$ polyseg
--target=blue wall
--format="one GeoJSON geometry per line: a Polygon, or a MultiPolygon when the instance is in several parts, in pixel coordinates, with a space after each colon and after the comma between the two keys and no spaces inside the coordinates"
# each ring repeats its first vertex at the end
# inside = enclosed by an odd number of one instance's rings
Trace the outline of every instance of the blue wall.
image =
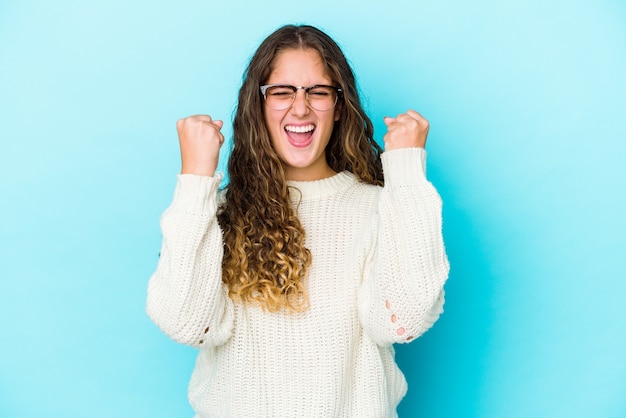
{"type": "Polygon", "coordinates": [[[167,340],[144,314],[146,283],[156,264],[160,244],[159,217],[171,198],[179,161],[174,121],[189,114],[204,113],[230,120],[244,66],[261,39],[283,23],[312,23],[335,37],[356,69],[365,102],[382,138],[382,117],[415,108],[431,120],[429,175],[444,197],[444,231],[452,267],[445,314],[435,328],[415,343],[398,348],[398,359],[409,380],[409,394],[400,407],[400,417],[457,418],[577,417],[612,418],[626,417],[626,227],[625,223],[626,95],[626,3],[622,1],[389,1],[371,5],[328,0],[299,4],[284,0],[211,2],[195,0],[137,1],[60,0],[56,2],[4,0],[0,10],[0,417],[191,417],[185,391],[196,352],[167,340]]]}

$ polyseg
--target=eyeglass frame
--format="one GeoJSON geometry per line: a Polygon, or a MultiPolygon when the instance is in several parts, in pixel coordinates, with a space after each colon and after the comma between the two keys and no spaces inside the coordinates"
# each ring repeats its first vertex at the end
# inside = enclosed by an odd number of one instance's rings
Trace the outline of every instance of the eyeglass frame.
{"type": "Polygon", "coordinates": [[[343,90],[339,87],[328,85],[318,84],[307,86],[295,86],[287,84],[271,84],[260,86],[260,91],[263,97],[265,102],[267,103],[267,99],[266,94],[267,90],[272,87],[280,87],[289,88],[293,90],[293,94],[292,99],[290,105],[283,109],[272,109],[277,111],[289,109],[293,104],[297,95],[297,91],[303,89],[305,93],[305,97],[307,105],[313,109],[321,112],[328,111],[334,108],[337,104],[339,97],[342,96],[343,90]],[[309,91],[317,87],[324,87],[334,89],[336,93],[335,101],[333,105],[329,109],[323,110],[316,109],[311,105],[309,97],[309,91]]]}

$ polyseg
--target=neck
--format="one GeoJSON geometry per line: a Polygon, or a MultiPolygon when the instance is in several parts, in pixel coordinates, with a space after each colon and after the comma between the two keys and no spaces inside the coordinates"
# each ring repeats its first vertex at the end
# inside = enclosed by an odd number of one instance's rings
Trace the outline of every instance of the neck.
{"type": "Polygon", "coordinates": [[[312,181],[319,180],[331,177],[337,174],[331,167],[326,164],[324,166],[316,169],[309,168],[307,169],[301,169],[293,167],[285,167],[286,180],[293,181],[312,181]]]}

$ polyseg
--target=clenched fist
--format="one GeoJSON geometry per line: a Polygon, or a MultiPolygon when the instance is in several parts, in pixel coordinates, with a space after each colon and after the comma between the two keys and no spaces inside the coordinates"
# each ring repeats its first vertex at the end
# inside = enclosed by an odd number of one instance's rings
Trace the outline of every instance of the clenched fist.
{"type": "Polygon", "coordinates": [[[218,165],[219,155],[220,148],[224,141],[224,137],[220,131],[223,125],[223,121],[219,120],[213,120],[209,115],[196,115],[178,120],[176,124],[180,145],[182,164],[181,174],[191,174],[207,176],[213,176],[218,165]]]}
{"type": "Polygon", "coordinates": [[[409,109],[406,113],[398,115],[394,118],[389,117],[385,117],[384,120],[388,130],[383,138],[385,145],[385,151],[396,149],[414,147],[425,147],[426,142],[429,129],[429,122],[417,112],[409,109]]]}

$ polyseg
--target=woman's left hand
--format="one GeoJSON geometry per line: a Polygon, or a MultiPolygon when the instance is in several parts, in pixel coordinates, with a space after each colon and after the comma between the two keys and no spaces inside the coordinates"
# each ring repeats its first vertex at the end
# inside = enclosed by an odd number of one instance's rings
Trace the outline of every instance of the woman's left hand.
{"type": "Polygon", "coordinates": [[[394,118],[389,117],[385,117],[384,120],[388,130],[383,138],[385,145],[385,150],[388,151],[395,149],[415,147],[425,147],[426,142],[429,129],[429,123],[424,117],[414,110],[408,110],[406,113],[400,114],[394,118]]]}

